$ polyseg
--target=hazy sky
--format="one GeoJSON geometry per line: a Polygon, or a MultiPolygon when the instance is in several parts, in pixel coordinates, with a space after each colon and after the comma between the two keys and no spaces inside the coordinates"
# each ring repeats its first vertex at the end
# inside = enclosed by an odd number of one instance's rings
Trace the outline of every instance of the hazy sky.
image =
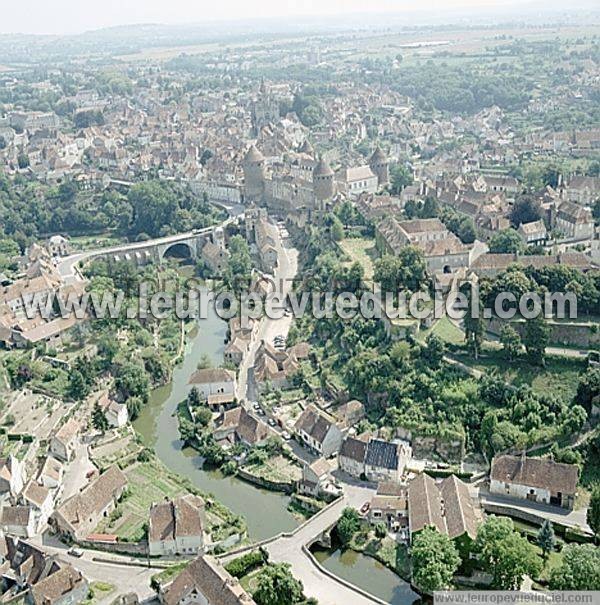
{"type": "Polygon", "coordinates": [[[489,8],[523,4],[518,0],[0,0],[0,33],[74,33],[108,26],[138,23],[199,23],[209,20],[216,20],[295,16],[293,15],[321,15],[363,12],[400,12],[404,10],[429,10],[433,13],[452,8],[489,8]]]}

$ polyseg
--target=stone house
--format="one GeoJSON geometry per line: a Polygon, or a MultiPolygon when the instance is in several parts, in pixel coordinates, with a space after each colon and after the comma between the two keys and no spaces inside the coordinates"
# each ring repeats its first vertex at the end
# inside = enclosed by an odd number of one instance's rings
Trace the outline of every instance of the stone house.
{"type": "Polygon", "coordinates": [[[64,471],[62,463],[51,456],[47,456],[37,478],[39,484],[49,489],[57,489],[61,488],[64,471]]]}
{"type": "Polygon", "coordinates": [[[123,472],[116,466],[112,466],[80,492],[65,501],[55,510],[50,519],[50,524],[57,533],[76,541],[85,539],[96,527],[103,517],[107,517],[115,508],[118,501],[123,494],[127,486],[127,479],[123,472]]]}
{"type": "Polygon", "coordinates": [[[364,468],[367,446],[367,440],[357,438],[349,436],[343,441],[338,455],[339,469],[353,477],[358,478],[364,475],[364,468]]]}
{"type": "Polygon", "coordinates": [[[52,494],[49,489],[41,485],[34,481],[30,481],[25,487],[19,498],[23,505],[30,506],[34,513],[36,533],[43,531],[54,508],[54,500],[52,494]]]}
{"type": "Polygon", "coordinates": [[[204,500],[200,497],[189,494],[184,496],[153,505],[150,510],[148,537],[148,547],[150,556],[158,556],[188,554],[200,554],[204,548],[204,500]]]}
{"type": "Polygon", "coordinates": [[[326,489],[327,485],[331,478],[330,473],[330,467],[328,462],[323,458],[319,458],[310,464],[304,464],[302,471],[302,478],[298,486],[299,493],[317,497],[326,489]]]}
{"type": "Polygon", "coordinates": [[[207,368],[200,369],[193,373],[189,380],[189,384],[195,386],[198,390],[201,397],[205,399],[210,395],[221,394],[234,394],[236,385],[235,373],[230,370],[222,368],[207,368]]]}
{"type": "Polygon", "coordinates": [[[573,464],[557,463],[550,459],[534,458],[528,458],[524,455],[520,456],[503,455],[493,458],[490,474],[490,492],[525,500],[556,506],[570,510],[574,508],[579,472],[578,467],[573,464]]]}
{"type": "Polygon", "coordinates": [[[594,231],[594,221],[591,210],[587,207],[583,207],[575,203],[564,201],[552,213],[552,223],[553,227],[561,232],[567,238],[577,240],[593,239],[594,231]]]}
{"type": "Polygon", "coordinates": [[[217,560],[209,556],[205,555],[195,559],[168,584],[160,589],[158,597],[161,604],[166,605],[256,605],[254,600],[242,587],[237,579],[233,578],[217,560]]]}
{"type": "Polygon", "coordinates": [[[7,458],[0,458],[0,498],[15,496],[23,490],[25,472],[23,463],[10,453],[7,458]]]}
{"type": "Polygon", "coordinates": [[[24,538],[32,538],[36,533],[37,525],[34,511],[31,506],[25,505],[8,505],[3,507],[0,513],[0,527],[4,533],[24,538]]]}
{"type": "Polygon", "coordinates": [[[543,245],[549,237],[543,220],[542,219],[528,223],[520,224],[517,231],[522,241],[525,245],[543,245]]]}
{"type": "Polygon", "coordinates": [[[339,451],[342,443],[342,432],[333,419],[329,417],[323,412],[317,409],[314,405],[310,404],[301,414],[294,425],[294,429],[300,440],[310,449],[316,452],[325,458],[328,458],[339,451]]]}
{"type": "Polygon", "coordinates": [[[364,468],[364,473],[369,481],[386,481],[399,482],[404,471],[406,464],[412,457],[412,449],[407,442],[393,443],[387,442],[380,439],[371,439],[367,446],[364,468]]]}
{"type": "Polygon", "coordinates": [[[65,424],[64,423],[52,438],[50,444],[50,453],[60,460],[69,462],[73,459],[79,438],[80,424],[74,418],[70,418],[65,424]]]}
{"type": "Polygon", "coordinates": [[[470,495],[468,486],[453,474],[438,482],[425,473],[421,473],[409,482],[408,491],[409,526],[410,540],[426,526],[434,526],[439,532],[447,535],[456,545],[463,557],[467,556],[476,537],[478,526],[484,518],[478,502],[470,495]]]}
{"type": "Polygon", "coordinates": [[[340,191],[346,193],[349,197],[354,198],[359,196],[364,193],[373,194],[377,192],[379,185],[379,181],[377,176],[368,165],[344,168],[336,174],[336,178],[340,191]]]}

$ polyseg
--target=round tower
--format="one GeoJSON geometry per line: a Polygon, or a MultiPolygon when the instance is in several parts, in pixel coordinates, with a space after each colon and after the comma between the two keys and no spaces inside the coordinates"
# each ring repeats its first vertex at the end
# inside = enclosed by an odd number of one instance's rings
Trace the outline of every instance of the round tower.
{"type": "Polygon", "coordinates": [[[369,165],[373,173],[377,176],[379,188],[389,184],[389,163],[388,159],[379,146],[378,146],[372,155],[369,161],[369,165]]]}
{"type": "Polygon", "coordinates": [[[254,201],[261,201],[264,195],[265,185],[265,161],[263,156],[253,144],[248,150],[243,160],[244,188],[245,197],[247,202],[254,201]]]}
{"type": "Polygon", "coordinates": [[[316,165],[313,171],[313,188],[315,196],[320,202],[333,198],[335,194],[335,176],[333,171],[327,162],[322,157],[316,165]]]}

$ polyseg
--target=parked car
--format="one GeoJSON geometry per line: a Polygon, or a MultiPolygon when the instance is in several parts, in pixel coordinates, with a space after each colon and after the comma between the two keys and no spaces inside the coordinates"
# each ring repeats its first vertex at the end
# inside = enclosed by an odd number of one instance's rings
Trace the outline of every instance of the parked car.
{"type": "Polygon", "coordinates": [[[268,424],[273,427],[277,426],[276,425],[276,421],[272,418],[269,418],[268,420],[268,424]]]}
{"type": "Polygon", "coordinates": [[[370,508],[370,503],[368,502],[366,502],[361,506],[360,511],[362,515],[367,514],[370,508]]]}
{"type": "Polygon", "coordinates": [[[282,435],[283,439],[287,441],[287,440],[291,440],[291,434],[287,431],[283,431],[282,435]]]}
{"type": "Polygon", "coordinates": [[[67,555],[68,553],[69,555],[77,558],[81,558],[84,554],[83,551],[75,547],[73,547],[67,551],[67,555]]]}

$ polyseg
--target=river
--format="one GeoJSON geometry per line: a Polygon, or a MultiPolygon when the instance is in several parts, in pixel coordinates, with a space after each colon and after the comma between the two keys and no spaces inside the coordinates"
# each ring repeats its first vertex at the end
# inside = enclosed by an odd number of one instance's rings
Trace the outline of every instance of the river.
{"type": "Polygon", "coordinates": [[[412,590],[409,584],[379,562],[373,558],[349,549],[343,551],[339,548],[332,552],[327,550],[317,549],[312,554],[325,568],[339,577],[358,586],[392,605],[416,605],[421,603],[419,595],[412,590]]]}
{"type": "Polygon", "coordinates": [[[159,459],[172,471],[190,479],[194,485],[203,491],[214,495],[216,499],[246,519],[249,535],[254,540],[261,540],[294,528],[299,523],[287,509],[289,497],[282,494],[259,489],[235,477],[226,477],[218,471],[203,470],[201,457],[191,448],[184,448],[179,436],[178,423],[175,413],[178,404],[185,399],[189,390],[188,381],[202,355],[208,355],[215,366],[223,362],[224,342],[227,326],[212,309],[208,318],[198,320],[198,328],[188,336],[185,354],[182,362],[175,367],[172,383],[153,391],[150,400],[134,423],[134,427],[141,435],[146,445],[154,449],[159,459]]]}
{"type": "MultiPolygon", "coordinates": [[[[175,367],[171,383],[152,392],[149,402],[134,423],[134,427],[141,436],[147,446],[153,449],[163,464],[175,473],[187,478],[202,491],[213,494],[218,501],[246,519],[250,539],[257,541],[271,537],[282,531],[289,531],[298,525],[298,521],[287,509],[289,497],[280,493],[263,490],[234,477],[227,477],[218,471],[207,471],[202,468],[202,458],[191,448],[184,448],[179,436],[178,423],[175,413],[179,403],[185,399],[189,390],[188,381],[202,355],[208,355],[215,366],[223,362],[224,341],[226,334],[226,323],[210,308],[209,317],[198,321],[198,327],[188,335],[185,353],[181,362],[175,367]]],[[[394,605],[411,605],[418,597],[403,580],[372,558],[350,551],[341,554],[339,550],[331,553],[321,551],[314,554],[327,569],[394,605]]]]}

